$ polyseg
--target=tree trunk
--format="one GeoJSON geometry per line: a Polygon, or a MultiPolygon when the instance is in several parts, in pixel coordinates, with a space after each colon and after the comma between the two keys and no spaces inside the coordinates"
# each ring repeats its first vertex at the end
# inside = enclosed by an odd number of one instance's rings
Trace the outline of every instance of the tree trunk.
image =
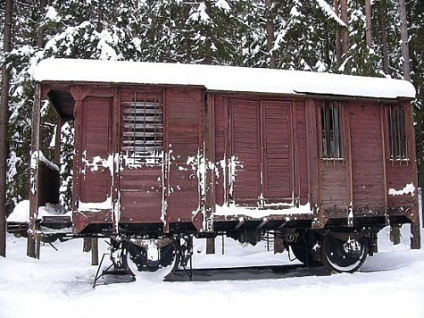
{"type": "Polygon", "coordinates": [[[408,36],[407,24],[406,11],[405,0],[399,0],[399,10],[401,26],[401,37],[402,49],[403,63],[403,67],[404,79],[409,81],[411,80],[410,61],[409,53],[408,36]]]}
{"type": "MultiPolygon", "coordinates": [[[[404,79],[410,81],[411,79],[410,63],[409,50],[408,30],[406,13],[406,9],[405,0],[399,0],[399,11],[401,26],[401,39],[402,45],[403,67],[404,79]]],[[[411,223],[411,249],[420,249],[421,245],[421,237],[419,221],[419,216],[417,223],[411,223]]]]}
{"type": "MultiPolygon", "coordinates": [[[[40,23],[39,27],[37,39],[37,44],[38,48],[42,48],[44,45],[44,30],[42,25],[40,23]]],[[[40,0],[41,16],[43,15],[43,11],[47,5],[47,0],[40,0]]]]}
{"type": "Polygon", "coordinates": [[[371,0],[365,0],[365,4],[366,20],[366,43],[368,48],[371,48],[372,46],[372,33],[371,14],[371,0]]]}
{"type": "MultiPolygon", "coordinates": [[[[336,63],[339,68],[348,57],[349,45],[349,31],[347,27],[343,27],[337,26],[336,35],[336,63]]],[[[347,2],[347,0],[334,0],[334,9],[335,13],[339,16],[346,26],[348,25],[347,2]]]]}
{"type": "Polygon", "coordinates": [[[273,52],[274,43],[275,39],[274,34],[274,25],[272,11],[272,0],[265,0],[266,18],[266,22],[267,44],[267,50],[269,54],[269,68],[273,68],[272,69],[276,68],[276,59],[275,52],[273,52]]]}
{"type": "Polygon", "coordinates": [[[29,196],[30,202],[29,221],[30,219],[27,243],[27,256],[35,258],[39,258],[39,238],[37,234],[38,230],[37,216],[39,205],[39,188],[38,184],[39,180],[38,171],[38,156],[33,154],[37,154],[40,149],[40,144],[41,138],[40,134],[41,114],[40,115],[41,94],[39,85],[37,83],[35,90],[35,95],[32,113],[32,119],[31,126],[32,124],[31,139],[31,161],[36,160],[37,162],[33,164],[32,161],[30,167],[30,183],[29,196]]]}
{"type": "MultiPolygon", "coordinates": [[[[341,36],[342,56],[342,63],[348,58],[349,46],[349,31],[347,27],[346,27],[342,29],[341,36]]],[[[341,10],[341,16],[340,14],[341,19],[346,25],[347,26],[348,24],[347,2],[347,0],[340,0],[341,10]]]]}
{"type": "MultiPolygon", "coordinates": [[[[335,44],[336,48],[336,63],[337,67],[340,67],[342,63],[342,58],[341,39],[341,32],[340,27],[337,23],[336,32],[336,40],[335,44]]],[[[334,0],[334,10],[337,16],[340,16],[339,4],[339,0],[334,0]]]]}
{"type": "MultiPolygon", "coordinates": [[[[7,135],[7,129],[9,114],[9,98],[10,78],[10,74],[5,64],[2,68],[1,102],[0,107],[0,256],[6,257],[6,192],[6,179],[8,150],[7,135]]],[[[4,41],[3,45],[4,51],[6,53],[11,51],[13,14],[13,0],[6,0],[5,7],[4,41]]]]}
{"type": "Polygon", "coordinates": [[[381,35],[382,55],[383,71],[386,75],[387,74],[389,73],[389,59],[387,35],[387,22],[386,9],[386,5],[385,1],[380,1],[378,6],[379,12],[379,24],[381,35]]]}
{"type": "MultiPolygon", "coordinates": [[[[213,64],[213,56],[211,46],[212,48],[212,37],[213,39],[211,32],[212,32],[210,28],[208,28],[207,35],[207,39],[205,43],[206,44],[204,48],[205,51],[204,54],[203,64],[207,64],[209,65],[213,64]]],[[[211,2],[210,1],[206,1],[205,3],[206,7],[206,12],[211,19],[212,20],[214,20],[214,14],[211,6],[211,2]]]]}

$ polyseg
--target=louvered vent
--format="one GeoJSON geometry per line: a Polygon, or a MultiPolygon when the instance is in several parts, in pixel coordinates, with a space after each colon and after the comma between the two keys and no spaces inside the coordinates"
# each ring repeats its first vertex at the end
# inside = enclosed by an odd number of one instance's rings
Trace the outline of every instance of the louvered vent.
{"type": "Polygon", "coordinates": [[[123,108],[123,136],[121,149],[124,155],[127,166],[152,165],[161,164],[163,153],[163,108],[161,103],[157,102],[145,102],[137,101],[135,102],[125,102],[122,104],[123,108]]]}

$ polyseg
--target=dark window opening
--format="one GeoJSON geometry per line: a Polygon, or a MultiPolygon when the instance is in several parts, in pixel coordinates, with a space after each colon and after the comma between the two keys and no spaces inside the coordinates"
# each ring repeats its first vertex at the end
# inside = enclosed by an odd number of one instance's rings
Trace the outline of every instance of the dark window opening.
{"type": "Polygon", "coordinates": [[[337,102],[325,102],[321,109],[321,129],[322,137],[322,159],[339,159],[343,158],[343,148],[341,122],[341,105],[337,102]]]}
{"type": "Polygon", "coordinates": [[[151,101],[139,101],[135,98],[136,101],[122,103],[123,109],[123,132],[121,149],[127,166],[150,165],[161,164],[163,156],[163,104],[156,100],[151,101]]]}
{"type": "Polygon", "coordinates": [[[401,106],[397,105],[389,107],[389,132],[390,154],[390,159],[397,160],[408,159],[408,149],[406,132],[405,125],[405,113],[401,106]]]}

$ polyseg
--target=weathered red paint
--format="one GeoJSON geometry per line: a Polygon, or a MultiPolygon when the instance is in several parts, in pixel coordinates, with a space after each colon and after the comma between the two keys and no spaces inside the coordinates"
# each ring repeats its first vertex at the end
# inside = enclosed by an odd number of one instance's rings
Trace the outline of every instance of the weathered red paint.
{"type": "MultiPolygon", "coordinates": [[[[218,229],[239,222],[240,215],[214,216],[215,208],[229,205],[251,208],[259,214],[263,208],[278,210],[267,218],[275,229],[289,221],[294,228],[300,220],[307,221],[310,227],[321,228],[336,220],[347,226],[350,218],[368,219],[372,225],[375,217],[392,218],[398,222],[417,221],[416,195],[389,195],[389,189],[401,189],[408,183],[416,184],[414,151],[409,151],[409,160],[391,161],[389,156],[387,110],[394,101],[381,102],[377,100],[340,98],[343,159],[321,159],[321,104],[336,97],[310,97],[251,94],[231,92],[209,92],[204,87],[86,83],[42,83],[42,91],[45,97],[50,97],[59,114],[69,118],[71,108],[75,122],[74,194],[74,232],[81,233],[110,228],[114,232],[125,229],[136,232],[151,231],[163,232],[184,231],[211,231],[205,224],[206,219],[212,219],[218,229]],[[155,164],[135,168],[127,165],[122,155],[124,124],[124,105],[141,100],[159,102],[163,108],[163,155],[155,164]],[[291,215],[285,204],[301,205],[310,204],[311,213],[291,215]],[[101,204],[110,199],[110,206],[105,205],[98,211],[80,209],[85,203],[101,204]],[[97,157],[107,163],[91,166],[97,157]],[[235,166],[234,176],[229,176],[235,166]]],[[[411,107],[408,102],[402,102],[407,112],[407,136],[409,147],[413,150],[414,144],[411,107]]],[[[255,216],[244,217],[246,221],[255,220],[255,216]]]]}

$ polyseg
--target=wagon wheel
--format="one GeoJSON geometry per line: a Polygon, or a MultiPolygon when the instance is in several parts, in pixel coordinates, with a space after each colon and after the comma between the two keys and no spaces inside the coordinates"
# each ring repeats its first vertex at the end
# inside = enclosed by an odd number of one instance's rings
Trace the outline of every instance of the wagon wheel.
{"type": "Polygon", "coordinates": [[[140,244],[137,242],[127,241],[124,247],[123,256],[123,262],[126,269],[132,275],[137,278],[161,281],[176,270],[179,264],[180,258],[176,244],[173,240],[169,239],[159,241],[155,248],[145,244],[140,244]]]}
{"type": "Polygon", "coordinates": [[[326,267],[332,271],[341,272],[339,273],[345,272],[352,273],[360,268],[366,259],[368,252],[368,247],[366,239],[364,238],[357,240],[353,239],[343,240],[330,235],[324,237],[321,248],[321,261],[326,267]]]}
{"type": "Polygon", "coordinates": [[[307,266],[317,266],[321,265],[319,258],[319,241],[314,232],[306,231],[299,231],[298,233],[299,235],[296,240],[290,246],[292,251],[295,256],[299,261],[307,266]]]}

